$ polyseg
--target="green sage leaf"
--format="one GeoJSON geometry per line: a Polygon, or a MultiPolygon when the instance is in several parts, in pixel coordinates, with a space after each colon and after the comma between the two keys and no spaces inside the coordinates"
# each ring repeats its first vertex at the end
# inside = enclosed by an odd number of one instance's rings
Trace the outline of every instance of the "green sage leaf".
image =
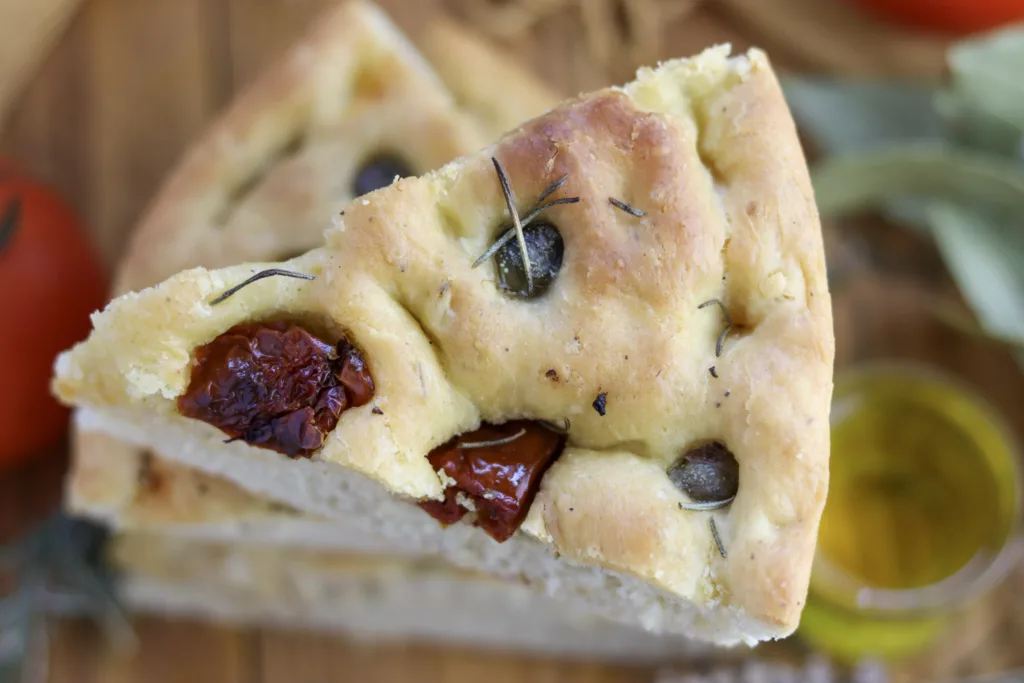
{"type": "Polygon", "coordinates": [[[1024,25],[1017,25],[962,42],[952,47],[947,56],[954,89],[962,98],[980,111],[1024,133],[1024,46],[1024,25]]]}
{"type": "Polygon", "coordinates": [[[1021,142],[1024,137],[1021,130],[1001,119],[994,116],[968,99],[963,93],[953,88],[937,93],[935,101],[936,110],[943,120],[948,139],[955,144],[1007,158],[1020,159],[1021,142]]]}
{"type": "Polygon", "coordinates": [[[982,328],[971,313],[965,312],[959,307],[945,301],[939,300],[930,303],[928,307],[931,313],[941,322],[963,334],[986,339],[1016,351],[1024,352],[1024,337],[1015,337],[1005,335],[982,328]]]}
{"type": "Polygon", "coordinates": [[[887,149],[829,159],[817,167],[812,174],[819,211],[824,215],[840,214],[858,210],[877,208],[897,199],[928,198],[964,204],[982,204],[1020,216],[1024,214],[1024,166],[986,155],[944,146],[892,146],[887,149]]]}
{"type": "Polygon", "coordinates": [[[933,89],[910,83],[883,82],[879,83],[865,82],[844,83],[823,79],[787,78],[782,80],[783,90],[793,115],[804,133],[827,155],[861,152],[899,142],[941,140],[943,135],[942,121],[933,106],[933,89]]]}
{"type": "MultiPolygon", "coordinates": [[[[1024,339],[1024,231],[1018,229],[1008,220],[999,220],[988,213],[936,201],[930,208],[929,213],[933,236],[948,267],[962,294],[975,312],[984,328],[997,338],[1010,339],[1024,339]]],[[[1018,360],[1024,365],[1024,351],[1017,353],[1018,360]]]]}

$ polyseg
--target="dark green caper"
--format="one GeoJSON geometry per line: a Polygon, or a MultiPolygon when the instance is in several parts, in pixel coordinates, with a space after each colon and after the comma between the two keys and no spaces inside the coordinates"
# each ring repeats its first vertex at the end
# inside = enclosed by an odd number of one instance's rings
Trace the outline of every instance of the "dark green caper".
{"type": "Polygon", "coordinates": [[[533,283],[533,289],[529,290],[518,241],[513,238],[500,248],[495,255],[499,289],[513,297],[527,299],[539,297],[549,288],[561,268],[564,254],[564,243],[558,230],[553,224],[543,221],[536,221],[525,227],[523,232],[526,243],[533,283]]]}
{"type": "Polygon", "coordinates": [[[702,503],[718,502],[728,500],[736,495],[739,482],[739,466],[733,455],[724,444],[716,441],[707,443],[686,452],[669,467],[667,474],[674,485],[689,496],[694,501],[702,503]]]}
{"type": "Polygon", "coordinates": [[[396,177],[407,177],[415,175],[408,164],[399,157],[389,154],[379,154],[368,159],[358,168],[353,187],[353,194],[357,197],[390,185],[396,177]]]}

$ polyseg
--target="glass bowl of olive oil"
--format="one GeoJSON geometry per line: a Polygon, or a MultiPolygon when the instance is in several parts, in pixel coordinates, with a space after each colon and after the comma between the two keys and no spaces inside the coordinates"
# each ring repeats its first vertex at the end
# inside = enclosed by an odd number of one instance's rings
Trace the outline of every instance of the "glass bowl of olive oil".
{"type": "Polygon", "coordinates": [[[912,654],[934,641],[960,607],[993,586],[1008,572],[1023,550],[1020,538],[1022,495],[1019,455],[1012,435],[986,402],[955,380],[930,368],[902,363],[866,365],[837,375],[831,417],[830,489],[821,524],[808,601],[799,631],[805,640],[837,658],[850,661],[866,656],[895,657],[912,654]]]}

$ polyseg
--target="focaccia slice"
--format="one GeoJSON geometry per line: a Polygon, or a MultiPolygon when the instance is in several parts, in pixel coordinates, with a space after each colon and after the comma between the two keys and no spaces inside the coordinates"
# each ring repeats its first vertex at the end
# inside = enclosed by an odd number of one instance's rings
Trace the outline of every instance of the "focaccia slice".
{"type": "Polygon", "coordinates": [[[70,500],[77,512],[111,523],[115,531],[107,556],[119,577],[119,596],[134,611],[227,621],[233,623],[324,629],[359,639],[409,639],[478,645],[502,650],[601,660],[654,662],[683,660],[707,651],[708,645],[676,637],[658,636],[589,615],[566,611],[561,603],[518,582],[506,582],[453,566],[435,557],[409,556],[407,545],[338,520],[326,520],[253,495],[223,479],[149,454],[134,461],[104,447],[121,443],[104,434],[80,432],[75,471],[69,482],[70,500]]]}
{"type": "Polygon", "coordinates": [[[801,611],[826,488],[833,339],[820,229],[807,172],[791,118],[765,55],[757,51],[733,58],[718,48],[641,73],[633,84],[576,99],[520,127],[486,150],[420,178],[403,180],[348,204],[322,248],[288,261],[186,271],[153,288],[123,296],[95,317],[93,335],[58,360],[54,388],[95,427],[146,445],[175,444],[172,457],[304,510],[354,522],[460,564],[542,585],[565,601],[626,622],[726,643],[751,642],[791,634],[801,611]],[[556,200],[522,232],[509,229],[510,211],[556,200]],[[506,233],[512,236],[493,258],[478,259],[506,233]],[[235,287],[271,268],[287,272],[235,287]],[[422,509],[449,523],[444,530],[422,509]]]}

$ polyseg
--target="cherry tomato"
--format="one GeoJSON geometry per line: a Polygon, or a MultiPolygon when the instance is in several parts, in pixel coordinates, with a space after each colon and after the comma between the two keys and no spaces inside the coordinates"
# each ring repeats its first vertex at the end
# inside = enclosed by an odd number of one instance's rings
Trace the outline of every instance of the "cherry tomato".
{"type": "Polygon", "coordinates": [[[81,223],[67,203],[52,190],[24,175],[12,164],[0,161],[0,338],[0,470],[41,453],[61,440],[67,429],[69,412],[50,395],[49,386],[55,355],[87,336],[90,329],[90,313],[105,304],[108,286],[103,269],[81,223]]]}
{"type": "Polygon", "coordinates": [[[1015,21],[1024,20],[1024,0],[854,0],[859,4],[889,20],[910,26],[960,35],[992,29],[1015,21]]]}

